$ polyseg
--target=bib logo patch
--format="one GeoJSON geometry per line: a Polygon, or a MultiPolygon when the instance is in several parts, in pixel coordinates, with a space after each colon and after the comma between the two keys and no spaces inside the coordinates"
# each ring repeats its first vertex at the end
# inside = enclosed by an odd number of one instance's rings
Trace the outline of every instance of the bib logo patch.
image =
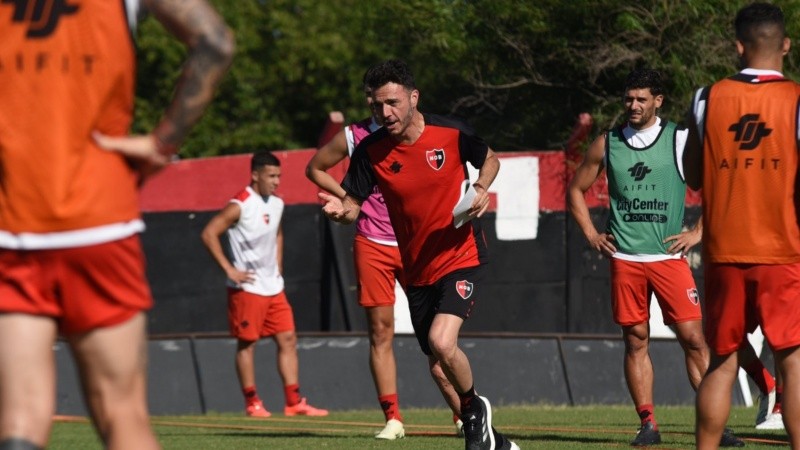
{"type": "Polygon", "coordinates": [[[270,217],[269,214],[264,214],[263,217],[264,223],[267,225],[269,225],[270,221],[270,217]]]}
{"type": "Polygon", "coordinates": [[[473,283],[469,282],[466,280],[456,281],[456,291],[464,300],[468,299],[472,295],[473,291],[473,283]]]}
{"type": "Polygon", "coordinates": [[[15,9],[12,16],[12,21],[18,23],[24,23],[28,25],[26,36],[29,38],[45,38],[51,35],[55,30],[59,22],[62,17],[74,14],[81,8],[77,5],[66,4],[68,0],[2,0],[2,3],[13,3],[15,9]]]}
{"type": "Polygon", "coordinates": [[[753,150],[758,147],[762,139],[770,135],[773,129],[767,127],[765,122],[760,121],[760,114],[744,114],[738,122],[731,125],[727,131],[734,132],[734,141],[740,143],[739,150],[753,150]]]}
{"type": "Polygon", "coordinates": [[[699,303],[699,294],[696,288],[690,288],[692,289],[687,289],[687,296],[690,302],[694,305],[698,305],[699,303]]]}
{"type": "Polygon", "coordinates": [[[646,175],[653,171],[642,162],[638,162],[633,166],[626,170],[631,173],[631,175],[634,179],[634,181],[642,181],[646,175]]]}
{"type": "Polygon", "coordinates": [[[429,166],[435,170],[440,170],[443,166],[445,162],[445,153],[443,149],[434,149],[426,151],[426,159],[429,166]]]}

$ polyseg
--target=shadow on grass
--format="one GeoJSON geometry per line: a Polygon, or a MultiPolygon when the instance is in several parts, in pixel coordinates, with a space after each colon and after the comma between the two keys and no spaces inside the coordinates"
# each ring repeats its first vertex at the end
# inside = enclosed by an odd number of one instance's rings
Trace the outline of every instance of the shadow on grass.
{"type": "Polygon", "coordinates": [[[610,436],[606,437],[574,436],[569,436],[561,434],[541,434],[529,435],[513,434],[503,433],[507,438],[517,443],[521,447],[525,447],[521,444],[526,441],[540,445],[545,442],[551,442],[565,445],[569,443],[584,444],[617,444],[621,443],[628,444],[627,440],[610,436]]]}
{"type": "MultiPolygon", "coordinates": [[[[312,432],[273,432],[269,431],[259,432],[248,431],[236,432],[229,431],[221,432],[214,430],[210,435],[217,437],[246,438],[284,438],[288,439],[293,438],[312,438],[316,439],[325,438],[342,439],[342,435],[332,434],[328,435],[312,432]]],[[[179,432],[174,433],[161,433],[162,437],[188,436],[197,437],[198,433],[191,433],[187,432],[183,433],[179,432]]]]}

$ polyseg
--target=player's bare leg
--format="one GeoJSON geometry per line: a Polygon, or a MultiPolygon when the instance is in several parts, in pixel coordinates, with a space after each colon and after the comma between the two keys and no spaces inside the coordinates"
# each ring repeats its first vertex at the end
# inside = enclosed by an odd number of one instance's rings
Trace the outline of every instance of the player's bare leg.
{"type": "Polygon", "coordinates": [[[444,399],[455,416],[460,416],[460,401],[457,393],[445,374],[441,366],[434,357],[429,357],[429,364],[431,375],[440,391],[444,399]]]}
{"type": "Polygon", "coordinates": [[[703,333],[701,320],[678,323],[674,327],[677,338],[684,351],[686,368],[689,381],[693,389],[697,390],[702,379],[708,368],[710,359],[708,347],[703,333]]]}
{"type": "Polygon", "coordinates": [[[649,324],[646,322],[622,328],[625,347],[624,370],[627,386],[635,406],[653,405],[653,383],[654,377],[653,368],[648,349],[649,345],[649,324]]]}
{"type": "Polygon", "coordinates": [[[696,445],[698,450],[717,449],[719,445],[730,411],[730,393],[737,376],[739,367],[737,352],[726,355],[712,355],[709,367],[697,391],[696,404],[696,445]]]}
{"type": "Polygon", "coordinates": [[[297,339],[295,331],[288,331],[275,334],[273,338],[277,346],[277,352],[276,357],[278,370],[284,386],[293,385],[298,384],[299,376],[299,365],[297,351],[297,339]]]}
{"type": "Polygon", "coordinates": [[[434,357],[439,363],[445,375],[457,392],[466,392],[473,387],[473,378],[469,360],[457,345],[459,331],[464,321],[460,317],[449,314],[437,314],[434,318],[428,334],[429,344],[434,357]]]}
{"type": "Polygon", "coordinates": [[[256,341],[248,341],[239,339],[237,342],[237,351],[235,357],[235,365],[239,381],[242,388],[250,387],[255,385],[254,356],[254,350],[256,341]]]}
{"type": "Polygon", "coordinates": [[[283,383],[285,401],[284,414],[287,416],[304,415],[309,416],[327,416],[329,411],[314,407],[308,404],[305,398],[300,396],[299,379],[299,360],[297,350],[297,338],[295,330],[276,333],[273,338],[277,346],[277,361],[278,371],[283,383]]]}
{"type": "Polygon", "coordinates": [[[0,444],[9,439],[28,443],[44,448],[49,436],[52,418],[55,408],[55,366],[52,346],[56,338],[56,325],[53,319],[43,317],[19,314],[0,314],[0,444]]]}
{"type": "Polygon", "coordinates": [[[779,369],[783,378],[782,412],[785,428],[790,438],[791,446],[794,449],[800,449],[800,384],[800,352],[796,346],[788,349],[777,351],[775,353],[779,369]]]}
{"type": "Polygon", "coordinates": [[[396,362],[393,350],[394,324],[394,306],[380,306],[365,308],[368,320],[368,326],[370,349],[369,360],[370,368],[378,397],[397,393],[396,370],[396,362]]]}
{"type": "Polygon", "coordinates": [[[160,448],[151,429],[147,405],[147,356],[146,321],[144,313],[139,313],[126,322],[110,327],[97,329],[87,333],[69,337],[81,376],[85,396],[96,427],[106,447],[110,449],[155,449],[160,448]]]}

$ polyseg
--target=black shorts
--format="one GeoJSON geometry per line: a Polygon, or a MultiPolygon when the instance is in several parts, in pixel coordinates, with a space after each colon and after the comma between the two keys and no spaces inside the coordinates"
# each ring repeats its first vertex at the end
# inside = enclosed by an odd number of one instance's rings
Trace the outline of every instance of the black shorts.
{"type": "Polygon", "coordinates": [[[433,284],[424,286],[408,286],[406,291],[412,324],[421,349],[427,355],[432,355],[428,340],[429,331],[436,314],[449,314],[458,316],[465,320],[469,318],[471,314],[479,293],[479,287],[483,280],[484,269],[482,265],[474,267],[456,270],[444,276],[433,284]]]}

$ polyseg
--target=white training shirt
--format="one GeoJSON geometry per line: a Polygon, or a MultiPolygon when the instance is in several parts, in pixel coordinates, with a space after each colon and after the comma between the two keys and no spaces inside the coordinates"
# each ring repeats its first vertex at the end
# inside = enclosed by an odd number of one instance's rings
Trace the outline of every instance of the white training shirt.
{"type": "MultiPolygon", "coordinates": [[[[277,235],[284,208],[283,200],[273,195],[264,199],[249,186],[229,201],[239,205],[241,210],[238,222],[227,230],[233,265],[239,270],[254,273],[255,279],[251,282],[241,284],[241,289],[251,293],[266,296],[278,295],[284,288],[284,281],[278,267],[277,254],[277,235]]],[[[238,287],[231,279],[226,282],[231,287],[238,287]]]]}

